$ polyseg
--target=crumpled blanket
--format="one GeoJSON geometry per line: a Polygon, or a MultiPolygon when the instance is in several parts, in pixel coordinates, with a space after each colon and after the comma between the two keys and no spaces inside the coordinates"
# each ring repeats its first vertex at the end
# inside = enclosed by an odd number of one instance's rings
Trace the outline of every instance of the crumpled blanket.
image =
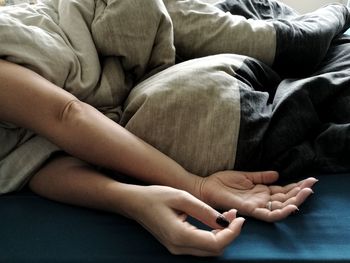
{"type": "MultiPolygon", "coordinates": [[[[0,57],[28,67],[87,103],[91,104],[113,120],[119,123],[178,162],[191,172],[204,176],[216,171],[226,169],[239,169],[250,170],[270,168],[279,170],[284,174],[291,174],[305,167],[312,167],[318,164],[313,156],[305,161],[305,157],[314,155],[320,147],[308,147],[313,150],[294,154],[305,141],[314,146],[314,141],[327,126],[334,128],[330,123],[321,121],[311,134],[307,128],[314,122],[314,116],[307,111],[317,112],[313,107],[305,108],[305,112],[299,107],[312,104],[300,103],[298,94],[309,94],[312,81],[323,84],[331,90],[342,86],[343,77],[339,79],[338,67],[347,62],[332,53],[333,45],[318,72],[327,72],[321,77],[307,76],[315,79],[282,79],[271,67],[275,60],[278,36],[274,26],[269,20],[278,14],[279,18],[298,15],[279,2],[247,0],[238,1],[241,6],[240,12],[229,0],[214,6],[195,0],[148,0],[44,0],[41,4],[10,7],[0,7],[0,57]],[[257,20],[255,14],[263,14],[263,20],[257,20]],[[342,60],[339,65],[334,59],[342,60]]],[[[46,139],[8,123],[0,123],[0,143],[6,145],[0,151],[0,194],[21,188],[51,155],[60,150],[46,139]]],[[[335,165],[335,170],[346,169],[345,161],[335,165]]],[[[309,96],[319,98],[321,91],[309,96]]],[[[324,91],[324,97],[329,98],[330,94],[324,91]]],[[[330,151],[337,156],[338,149],[330,151]]]]}
{"type": "MultiPolygon", "coordinates": [[[[0,56],[4,59],[26,66],[57,85],[65,89],[80,99],[94,106],[114,120],[118,122],[123,102],[136,81],[147,73],[159,70],[173,64],[175,60],[175,54],[172,38],[172,32],[171,21],[161,0],[148,3],[149,8],[145,9],[140,5],[141,1],[124,1],[107,4],[106,1],[54,1],[47,1],[34,5],[22,4],[14,6],[0,7],[0,56]],[[149,25],[140,26],[131,31],[129,27],[142,21],[149,21],[149,25]]],[[[43,138],[7,123],[2,123],[0,131],[0,141],[3,146],[0,152],[0,192],[8,192],[19,188],[24,185],[27,181],[53,153],[61,150],[43,138]]]]}
{"type": "Polygon", "coordinates": [[[288,78],[282,80],[267,67],[254,61],[245,61],[246,67],[236,73],[245,81],[240,84],[241,113],[240,133],[236,158],[235,169],[244,170],[278,170],[284,178],[289,178],[299,176],[306,172],[321,173],[335,173],[348,172],[350,168],[350,58],[350,37],[345,35],[334,40],[326,56],[313,74],[304,78],[288,78]]]}
{"type": "MultiPolygon", "coordinates": [[[[271,67],[250,58],[246,58],[241,68],[236,71],[236,77],[239,81],[241,109],[241,118],[235,165],[236,170],[278,170],[284,179],[300,176],[305,172],[322,173],[341,173],[350,171],[350,37],[345,33],[335,38],[325,52],[325,56],[312,72],[297,78],[281,78],[271,67]]],[[[283,19],[297,18],[299,14],[292,9],[273,1],[235,0],[229,0],[220,4],[220,8],[235,14],[239,14],[249,19],[283,19]]],[[[287,70],[292,74],[296,69],[291,66],[287,70]]],[[[312,52],[311,48],[306,48],[303,52],[312,52]]],[[[301,53],[301,58],[305,55],[301,53]]]]}
{"type": "MultiPolygon", "coordinates": [[[[157,147],[191,171],[204,176],[219,170],[232,169],[249,171],[266,170],[277,170],[283,178],[300,176],[306,172],[344,172],[350,170],[350,111],[349,82],[350,78],[349,37],[341,34],[335,37],[331,43],[318,45],[322,38],[319,34],[312,34],[305,46],[297,47],[297,52],[293,53],[292,61],[300,61],[298,67],[285,57],[274,67],[255,57],[222,54],[187,61],[158,74],[163,77],[163,90],[154,92],[159,81],[156,77],[134,88],[128,98],[123,116],[122,123],[136,134],[157,147]],[[221,103],[217,106],[222,113],[210,104],[209,96],[221,103]],[[167,102],[154,103],[158,96],[167,102]],[[226,89],[230,90],[231,98],[225,94],[226,89]],[[184,118],[185,114],[191,114],[190,118],[184,118]],[[178,78],[177,85],[172,84],[178,78]],[[234,115],[231,107],[235,107],[234,115]],[[188,92],[178,92],[182,89],[188,92]],[[188,87],[197,87],[192,90],[188,87]],[[284,67],[281,72],[280,65],[284,67]]],[[[292,19],[299,21],[300,15],[293,9],[277,1],[237,0],[227,0],[216,5],[224,11],[255,21],[266,21],[292,19]]],[[[277,46],[282,43],[287,45],[291,42],[290,35],[284,34],[283,29],[277,35],[277,46]]],[[[329,28],[336,27],[329,19],[328,24],[329,28]]],[[[319,32],[324,33],[320,27],[319,32]]],[[[309,31],[306,27],[305,34],[309,31]]]]}
{"type": "MultiPolygon", "coordinates": [[[[20,64],[33,70],[58,86],[68,91],[81,100],[92,105],[116,122],[120,122],[125,107],[124,102],[136,84],[175,64],[176,60],[190,59],[223,52],[249,54],[271,64],[274,58],[274,48],[266,50],[275,44],[275,32],[272,24],[255,21],[249,21],[241,16],[234,17],[211,5],[195,0],[178,1],[174,0],[154,0],[150,1],[138,0],[44,0],[35,5],[19,5],[8,7],[0,7],[0,56],[4,59],[20,64]],[[250,41],[253,30],[256,41],[250,41]],[[242,37],[235,38],[236,33],[242,37]]],[[[28,131],[3,122],[0,126],[0,141],[5,145],[0,152],[0,192],[6,192],[21,188],[52,154],[60,150],[50,142],[28,131]]],[[[198,147],[195,154],[203,160],[198,162],[203,166],[199,172],[207,172],[213,170],[215,162],[207,169],[206,164],[207,157],[201,157],[204,149],[208,149],[208,141],[203,148],[198,147]]],[[[223,152],[225,166],[232,167],[234,160],[234,147],[229,146],[227,153],[223,152]]],[[[235,141],[237,129],[232,129],[228,136],[229,140],[228,145],[235,141]]],[[[173,143],[181,144],[182,135],[178,134],[173,143]]],[[[169,141],[164,133],[158,143],[169,141]]],[[[209,97],[214,105],[219,105],[221,102],[209,97]]],[[[231,97],[237,98],[237,90],[233,90],[231,97]]],[[[230,114],[236,118],[239,108],[230,114]]],[[[181,122],[183,127],[188,122],[181,122]]],[[[231,126],[236,127],[239,121],[231,126]]],[[[208,119],[215,120],[216,116],[208,119]]]]}
{"type": "MultiPolygon", "coordinates": [[[[297,47],[298,51],[293,53],[292,61],[300,61],[299,67],[282,58],[276,67],[250,56],[244,56],[221,54],[187,61],[170,68],[134,88],[128,98],[122,121],[123,125],[173,158],[192,172],[205,176],[213,172],[225,169],[232,169],[249,171],[266,170],[276,170],[281,174],[281,178],[297,177],[306,172],[323,173],[349,172],[350,168],[350,99],[349,95],[350,65],[350,40],[348,36],[340,34],[329,43],[318,45],[323,37],[314,33],[304,47],[297,47]],[[213,106],[208,96],[221,104],[213,106]],[[164,103],[155,103],[158,97],[163,97],[164,103]],[[230,90],[231,97],[224,92],[230,90]],[[284,66],[282,72],[277,66],[284,66]],[[157,89],[157,85],[161,85],[163,89],[157,89]],[[186,113],[192,117],[186,118],[186,113]]],[[[277,1],[235,0],[229,0],[216,4],[222,10],[248,19],[265,21],[291,19],[299,20],[300,15],[293,9],[277,1]]],[[[282,31],[277,34],[277,44],[290,43],[289,35],[282,31]]],[[[334,27],[329,19],[328,24],[329,28],[334,27]]]]}

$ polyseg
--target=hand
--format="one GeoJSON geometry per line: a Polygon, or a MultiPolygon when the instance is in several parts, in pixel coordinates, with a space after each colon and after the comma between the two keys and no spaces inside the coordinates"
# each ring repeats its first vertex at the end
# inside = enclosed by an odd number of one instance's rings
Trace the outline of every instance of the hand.
{"type": "Polygon", "coordinates": [[[242,226],[244,222],[244,218],[236,218],[236,210],[231,210],[221,214],[209,206],[187,192],[173,188],[164,186],[142,186],[133,199],[138,204],[134,210],[132,217],[142,225],[168,249],[172,254],[181,254],[201,256],[216,256],[222,253],[225,247],[231,243],[239,234],[242,226]],[[197,219],[214,229],[213,231],[202,230],[197,228],[186,221],[188,215],[197,219]],[[225,218],[229,223],[228,227],[224,228],[217,223],[217,218],[221,216],[225,218]]]}
{"type": "Polygon", "coordinates": [[[223,171],[202,179],[198,186],[199,190],[197,190],[200,199],[213,207],[220,209],[226,209],[236,208],[240,214],[252,217],[269,222],[280,220],[288,216],[297,210],[300,205],[306,200],[309,195],[314,192],[310,189],[318,180],[314,178],[309,178],[296,183],[290,184],[283,187],[275,185],[267,185],[275,182],[278,178],[278,173],[273,171],[261,172],[251,172],[223,171]]]}

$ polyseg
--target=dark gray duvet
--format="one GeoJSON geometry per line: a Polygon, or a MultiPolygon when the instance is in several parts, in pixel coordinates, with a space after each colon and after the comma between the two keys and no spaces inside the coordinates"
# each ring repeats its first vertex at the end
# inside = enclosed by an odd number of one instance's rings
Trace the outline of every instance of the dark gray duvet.
{"type": "MultiPolygon", "coordinates": [[[[320,172],[340,172],[349,171],[350,167],[350,38],[345,34],[341,34],[334,39],[326,50],[320,52],[320,59],[306,69],[302,67],[309,62],[305,59],[314,51],[312,42],[307,46],[300,47],[297,60],[305,60],[298,69],[293,66],[284,65],[287,76],[283,78],[268,66],[254,59],[246,58],[240,69],[236,71],[236,77],[239,81],[241,108],[241,119],[235,166],[238,170],[257,170],[272,169],[280,171],[285,176],[297,176],[301,171],[310,170],[320,172]]],[[[298,14],[290,8],[273,1],[262,1],[252,0],[232,1],[228,0],[224,3],[218,5],[219,7],[252,19],[289,19],[298,18],[298,14]]],[[[288,38],[276,40],[291,43],[288,38]]],[[[316,35],[314,41],[322,41],[316,35]]]]}

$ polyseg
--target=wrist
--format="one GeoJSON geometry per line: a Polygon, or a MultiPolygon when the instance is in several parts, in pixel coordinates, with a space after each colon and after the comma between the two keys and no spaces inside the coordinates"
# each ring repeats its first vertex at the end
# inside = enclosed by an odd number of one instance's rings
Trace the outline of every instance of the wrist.
{"type": "Polygon", "coordinates": [[[137,211],[141,209],[143,203],[140,196],[142,196],[143,190],[146,186],[128,184],[117,182],[111,186],[105,193],[108,198],[109,207],[111,212],[122,215],[131,219],[135,219],[136,215],[137,215],[137,211]]]}
{"type": "Polygon", "coordinates": [[[183,180],[183,182],[182,186],[177,189],[185,190],[194,196],[199,199],[201,199],[201,189],[203,184],[204,178],[200,176],[187,172],[186,179],[187,180],[183,180]]]}

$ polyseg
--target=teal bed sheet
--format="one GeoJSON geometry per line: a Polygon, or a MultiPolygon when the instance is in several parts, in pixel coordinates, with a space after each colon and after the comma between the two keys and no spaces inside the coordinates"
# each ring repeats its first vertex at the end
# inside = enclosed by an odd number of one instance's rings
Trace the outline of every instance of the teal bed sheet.
{"type": "Polygon", "coordinates": [[[299,212],[280,222],[271,224],[248,219],[238,239],[229,246],[221,257],[213,258],[199,258],[187,256],[173,256],[155,239],[137,223],[121,216],[57,203],[44,199],[28,191],[7,195],[0,197],[0,212],[1,216],[0,233],[0,262],[5,263],[33,262],[37,263],[68,262],[111,262],[115,263],[128,262],[168,262],[317,262],[350,262],[350,174],[331,174],[316,176],[320,180],[315,187],[315,194],[308,199],[300,208],[299,212]]]}

